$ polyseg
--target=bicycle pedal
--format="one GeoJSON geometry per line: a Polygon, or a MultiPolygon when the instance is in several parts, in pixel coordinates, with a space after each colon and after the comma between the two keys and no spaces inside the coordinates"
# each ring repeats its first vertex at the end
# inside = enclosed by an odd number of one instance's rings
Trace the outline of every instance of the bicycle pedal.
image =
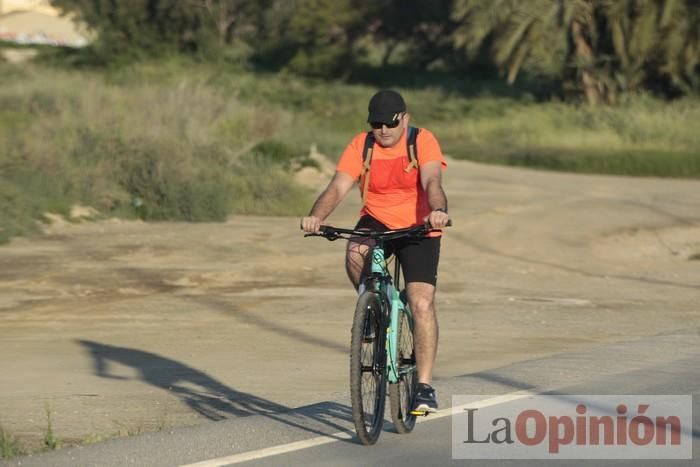
{"type": "Polygon", "coordinates": [[[432,412],[428,411],[414,411],[416,410],[412,411],[411,410],[410,414],[416,416],[427,416],[432,412]]]}

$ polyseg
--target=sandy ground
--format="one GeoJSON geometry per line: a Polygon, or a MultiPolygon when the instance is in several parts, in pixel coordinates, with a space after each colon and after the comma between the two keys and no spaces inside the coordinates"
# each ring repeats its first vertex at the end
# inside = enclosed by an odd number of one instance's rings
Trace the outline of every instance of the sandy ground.
{"type": "MultiPolygon", "coordinates": [[[[53,224],[44,237],[14,240],[0,249],[0,424],[29,446],[39,444],[47,429],[47,410],[50,414],[53,433],[67,444],[277,410],[342,397],[347,393],[349,331],[354,298],[342,268],[343,243],[301,236],[296,218],[235,217],[222,224],[151,223],[112,221],[53,224]]],[[[436,378],[440,379],[559,352],[700,325],[700,181],[619,178],[547,173],[451,161],[445,180],[455,225],[444,236],[438,295],[441,342],[436,378]]],[[[351,226],[360,207],[355,192],[331,219],[336,225],[351,226]]]]}

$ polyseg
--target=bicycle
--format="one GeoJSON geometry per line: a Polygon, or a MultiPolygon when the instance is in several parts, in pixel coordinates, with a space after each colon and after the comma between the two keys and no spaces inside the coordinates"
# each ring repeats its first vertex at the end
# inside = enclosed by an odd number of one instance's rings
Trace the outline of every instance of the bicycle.
{"type": "Polygon", "coordinates": [[[400,289],[401,265],[396,257],[393,276],[389,273],[385,250],[386,241],[405,237],[420,237],[433,230],[430,226],[420,225],[414,227],[380,232],[337,228],[329,226],[321,226],[320,233],[305,234],[305,236],[321,236],[331,241],[361,237],[373,239],[375,243],[370,252],[371,272],[364,280],[364,290],[357,299],[351,334],[350,380],[352,413],[357,435],[363,445],[372,445],[378,440],[383,425],[388,380],[391,417],[397,432],[403,434],[412,432],[418,415],[428,415],[411,411],[417,383],[417,375],[413,333],[413,318],[407,303],[405,291],[400,289]]]}

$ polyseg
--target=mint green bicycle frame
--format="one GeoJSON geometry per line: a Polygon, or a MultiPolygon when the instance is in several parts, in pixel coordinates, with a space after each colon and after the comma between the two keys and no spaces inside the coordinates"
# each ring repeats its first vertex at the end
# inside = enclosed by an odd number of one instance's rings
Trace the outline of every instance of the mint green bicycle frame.
{"type": "MultiPolygon", "coordinates": [[[[372,250],[372,258],[371,269],[372,277],[378,279],[374,281],[375,292],[382,294],[386,297],[390,306],[388,326],[386,336],[386,342],[387,362],[386,366],[387,376],[389,383],[398,383],[402,374],[415,371],[415,365],[408,368],[399,369],[398,354],[398,328],[400,324],[400,313],[406,313],[408,316],[408,320],[412,333],[413,323],[412,316],[410,310],[400,297],[400,293],[395,287],[392,279],[387,268],[387,264],[384,255],[384,250],[380,242],[372,250]]],[[[399,271],[398,266],[396,271],[399,271]]]]}

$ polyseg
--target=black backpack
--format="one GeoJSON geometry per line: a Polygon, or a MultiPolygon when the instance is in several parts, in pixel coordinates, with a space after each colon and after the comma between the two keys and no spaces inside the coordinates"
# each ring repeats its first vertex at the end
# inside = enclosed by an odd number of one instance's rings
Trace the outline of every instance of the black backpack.
{"type": "MultiPolygon", "coordinates": [[[[360,179],[364,176],[362,191],[362,201],[364,205],[369,182],[369,174],[373,149],[375,143],[375,139],[372,132],[370,131],[366,134],[363,152],[363,167],[360,179]]],[[[406,140],[407,150],[407,154],[409,161],[409,165],[404,169],[407,173],[413,168],[418,168],[418,164],[417,139],[420,129],[412,126],[407,127],[407,136],[406,140]]]]}

